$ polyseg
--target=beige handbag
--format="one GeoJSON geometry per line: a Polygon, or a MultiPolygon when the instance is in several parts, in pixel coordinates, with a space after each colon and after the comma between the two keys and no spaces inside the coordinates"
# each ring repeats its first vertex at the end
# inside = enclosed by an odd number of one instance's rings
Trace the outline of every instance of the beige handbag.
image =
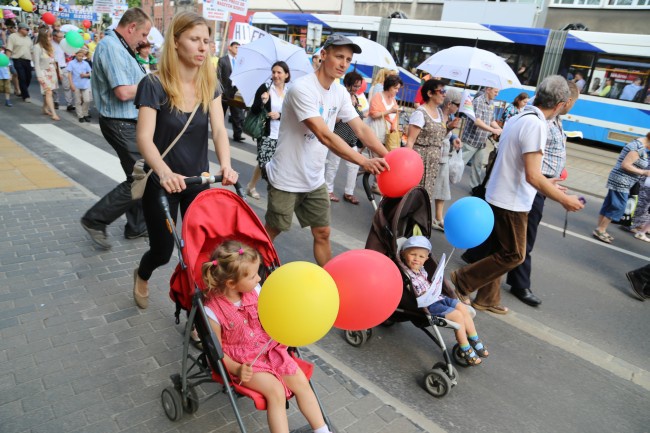
{"type": "MultiPolygon", "coordinates": [[[[142,198],[146,187],[147,181],[153,170],[151,169],[145,173],[144,167],[146,161],[142,158],[136,161],[133,168],[132,176],[133,180],[131,186],[131,192],[132,200],[138,200],[142,198]]],[[[182,136],[191,122],[200,104],[197,104],[180,133],[176,137],[163,153],[160,157],[164,158],[182,136]]]]}

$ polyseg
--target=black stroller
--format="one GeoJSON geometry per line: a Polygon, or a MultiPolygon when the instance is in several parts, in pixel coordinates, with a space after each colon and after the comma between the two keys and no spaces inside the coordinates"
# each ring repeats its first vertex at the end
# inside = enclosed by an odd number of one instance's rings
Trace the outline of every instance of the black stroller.
{"type": "MultiPolygon", "coordinates": [[[[410,279],[405,272],[406,267],[402,261],[399,252],[402,243],[409,237],[414,235],[431,236],[432,216],[429,196],[424,188],[414,187],[401,198],[383,198],[378,207],[373,219],[372,226],[365,247],[383,253],[396,263],[402,276],[403,284],[403,292],[399,305],[395,311],[383,325],[390,326],[397,322],[409,321],[424,332],[442,350],[444,361],[435,363],[424,379],[424,389],[436,398],[445,397],[458,382],[458,372],[453,366],[444,341],[441,336],[438,327],[444,327],[454,329],[460,329],[457,323],[446,319],[432,316],[417,306],[417,302],[410,279]]],[[[345,331],[345,338],[348,343],[356,347],[363,345],[372,335],[372,329],[360,331],[345,331]]],[[[452,350],[452,355],[457,364],[464,367],[469,365],[459,354],[460,348],[457,343],[452,350]]],[[[433,276],[438,264],[430,255],[424,266],[429,276],[433,276]]],[[[443,294],[449,297],[458,298],[452,285],[445,280],[443,284],[443,294]]],[[[364,178],[364,187],[368,186],[367,178],[364,178]]],[[[373,197],[367,188],[368,198],[373,197]]]]}

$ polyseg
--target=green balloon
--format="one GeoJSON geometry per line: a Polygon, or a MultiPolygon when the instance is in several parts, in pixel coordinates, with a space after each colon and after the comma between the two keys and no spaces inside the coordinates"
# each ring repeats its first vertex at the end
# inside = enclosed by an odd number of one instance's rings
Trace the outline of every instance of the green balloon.
{"type": "Polygon", "coordinates": [[[66,33],[65,38],[67,42],[71,47],[76,48],[81,48],[84,44],[83,38],[79,33],[71,31],[70,31],[66,33]]]}
{"type": "Polygon", "coordinates": [[[9,65],[10,61],[8,56],[4,54],[0,53],[0,67],[6,67],[9,65]]]}

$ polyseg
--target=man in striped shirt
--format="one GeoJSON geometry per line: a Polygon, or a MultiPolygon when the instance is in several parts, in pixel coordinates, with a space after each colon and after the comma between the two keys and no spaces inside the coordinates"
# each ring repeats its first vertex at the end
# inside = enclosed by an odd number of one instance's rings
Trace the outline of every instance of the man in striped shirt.
{"type": "Polygon", "coordinates": [[[484,93],[474,98],[472,103],[475,115],[475,121],[468,118],[460,138],[463,145],[463,159],[465,164],[471,161],[472,165],[472,169],[470,175],[470,187],[473,188],[481,183],[484,169],[487,157],[486,146],[486,141],[490,135],[500,135],[502,130],[494,119],[494,110],[492,102],[499,92],[498,88],[487,87],[484,93]]]}
{"type": "MultiPolygon", "coordinates": [[[[530,281],[532,266],[531,252],[535,243],[538,227],[541,221],[546,197],[538,191],[535,196],[532,207],[529,212],[526,239],[526,254],[524,262],[509,272],[506,281],[511,287],[511,293],[524,303],[531,306],[538,306],[543,302],[532,293],[530,281]]],[[[566,140],[562,127],[561,115],[566,115],[572,108],[580,94],[577,85],[573,82],[568,82],[570,93],[570,97],[565,106],[558,115],[547,121],[549,129],[542,165],[542,173],[546,178],[558,180],[566,164],[566,140]]]]}

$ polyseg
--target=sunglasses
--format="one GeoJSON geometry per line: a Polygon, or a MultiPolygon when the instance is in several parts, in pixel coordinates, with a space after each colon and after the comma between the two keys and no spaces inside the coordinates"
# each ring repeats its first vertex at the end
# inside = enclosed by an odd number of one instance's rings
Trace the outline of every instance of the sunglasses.
{"type": "Polygon", "coordinates": [[[445,96],[447,92],[446,89],[442,88],[438,88],[440,89],[436,89],[435,92],[440,93],[438,94],[445,96]]]}
{"type": "Polygon", "coordinates": [[[458,107],[460,106],[460,103],[452,102],[452,104],[458,107]]]}

